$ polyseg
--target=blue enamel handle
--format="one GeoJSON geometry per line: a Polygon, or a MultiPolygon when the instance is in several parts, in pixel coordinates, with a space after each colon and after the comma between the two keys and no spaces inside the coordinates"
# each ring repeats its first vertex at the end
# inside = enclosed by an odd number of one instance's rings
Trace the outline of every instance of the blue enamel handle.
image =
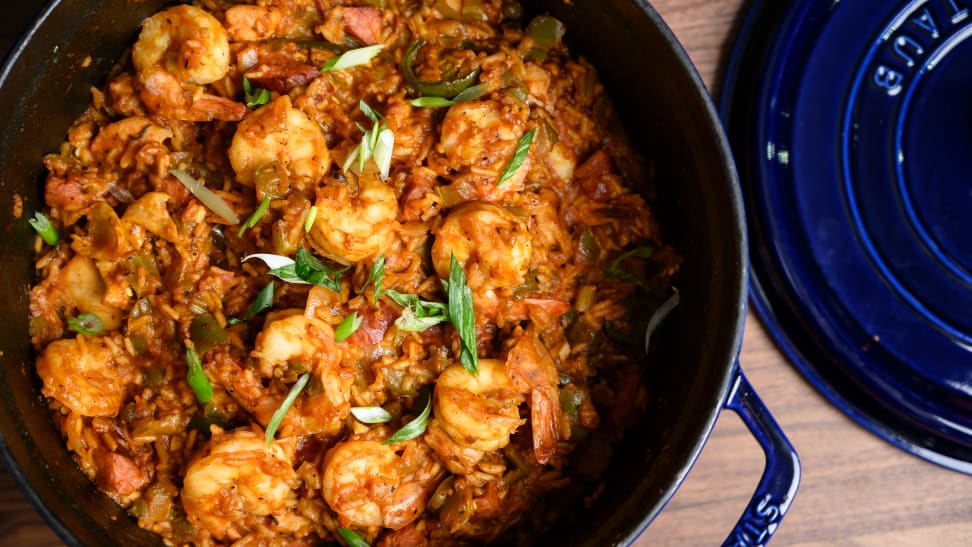
{"type": "Polygon", "coordinates": [[[746,378],[737,364],[737,374],[725,406],[737,413],[750,430],[763,449],[766,459],[765,469],[755,492],[744,513],[722,547],[758,547],[768,543],[790,506],[798,488],[800,477],[800,464],[797,454],[746,378]]]}

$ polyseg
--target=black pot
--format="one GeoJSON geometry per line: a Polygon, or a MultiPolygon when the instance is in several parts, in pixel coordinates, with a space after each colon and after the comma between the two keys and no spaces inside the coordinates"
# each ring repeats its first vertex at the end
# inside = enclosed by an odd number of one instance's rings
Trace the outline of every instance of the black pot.
{"type": "MultiPolygon", "coordinates": [[[[569,46],[596,65],[637,148],[656,163],[661,220],[670,238],[685,255],[679,280],[681,303],[652,343],[660,345],[661,357],[648,371],[652,399],[648,418],[618,451],[607,475],[603,497],[582,517],[555,526],[549,544],[596,546],[632,543],[670,499],[696,459],[723,407],[738,411],[767,452],[767,467],[751,503],[726,544],[759,545],[769,539],[791,502],[800,475],[796,455],[743,376],[736,362],[745,317],[747,257],[743,209],[728,145],[707,92],[683,50],[655,11],[642,0],[551,0],[547,2],[525,2],[527,10],[548,10],[567,24],[569,46]]],[[[109,67],[135,39],[139,21],[170,3],[164,0],[52,0],[12,52],[0,76],[0,100],[4,130],[0,135],[0,255],[5,273],[0,278],[0,314],[8,320],[0,335],[0,457],[52,528],[69,544],[106,545],[159,544],[158,538],[139,529],[121,508],[102,495],[74,464],[50,418],[33,369],[28,330],[28,286],[35,279],[32,248],[34,233],[25,220],[42,207],[43,155],[58,148],[70,124],[90,102],[90,86],[102,84],[109,67]],[[23,198],[23,217],[12,217],[14,195],[23,198]]]]}

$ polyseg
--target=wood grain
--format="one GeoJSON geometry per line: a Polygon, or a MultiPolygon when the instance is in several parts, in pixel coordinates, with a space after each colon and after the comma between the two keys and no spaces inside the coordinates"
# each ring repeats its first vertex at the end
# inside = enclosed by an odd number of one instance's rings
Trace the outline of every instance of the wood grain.
{"type": "MultiPolygon", "coordinates": [[[[799,452],[803,466],[803,481],[795,502],[774,538],[773,546],[821,547],[825,546],[898,547],[972,545],[972,478],[933,465],[896,449],[856,425],[818,395],[776,349],[755,316],[749,314],[741,357],[744,371],[799,452]]],[[[719,546],[742,512],[762,472],[763,456],[747,430],[733,413],[723,413],[696,466],[663,513],[637,542],[637,546],[719,546]]],[[[655,0],[654,4],[685,47],[711,90],[719,85],[718,76],[744,11],[741,0],[655,0]]],[[[32,547],[60,544],[23,498],[7,474],[0,472],[0,544],[32,547]]]]}

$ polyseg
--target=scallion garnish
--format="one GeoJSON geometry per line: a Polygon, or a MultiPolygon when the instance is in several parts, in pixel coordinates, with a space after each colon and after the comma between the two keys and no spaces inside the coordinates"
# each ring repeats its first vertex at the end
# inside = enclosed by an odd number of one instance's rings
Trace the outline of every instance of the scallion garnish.
{"type": "Polygon", "coordinates": [[[95,314],[89,313],[82,313],[75,317],[68,318],[67,322],[70,329],[85,335],[93,335],[101,333],[104,330],[105,326],[101,318],[95,314]]]}
{"type": "Polygon", "coordinates": [[[605,277],[617,279],[641,286],[645,288],[645,283],[633,275],[621,269],[621,264],[626,260],[630,258],[637,258],[648,259],[652,257],[656,250],[654,246],[643,246],[631,250],[621,254],[610,262],[605,270],[605,277]]]}
{"type": "Polygon", "coordinates": [[[306,216],[304,223],[304,231],[309,232],[312,228],[316,219],[318,213],[318,209],[315,204],[308,209],[307,218],[306,216]]]}
{"type": "Polygon", "coordinates": [[[648,353],[650,346],[651,336],[670,313],[676,308],[679,303],[680,295],[677,288],[672,287],[673,294],[667,299],[653,312],[648,321],[645,332],[644,347],[644,351],[648,353]]]}
{"type": "Polygon", "coordinates": [[[267,426],[265,435],[266,445],[269,447],[272,443],[276,432],[286,414],[308,382],[310,377],[310,373],[304,373],[298,379],[292,387],[279,408],[273,414],[267,426]]]}
{"type": "Polygon", "coordinates": [[[216,214],[231,224],[237,224],[241,221],[229,205],[219,196],[182,170],[173,169],[169,172],[175,177],[198,199],[207,207],[216,214]]]}
{"type": "Polygon", "coordinates": [[[449,319],[457,330],[461,343],[460,361],[465,369],[472,374],[478,374],[478,354],[477,350],[474,306],[471,289],[467,285],[465,274],[461,265],[452,253],[450,261],[450,272],[447,290],[448,296],[448,311],[449,319]]]}
{"type": "Polygon", "coordinates": [[[385,46],[381,44],[373,45],[349,50],[342,54],[327,61],[321,69],[322,72],[337,70],[341,70],[370,62],[385,46]]]}
{"type": "Polygon", "coordinates": [[[526,159],[536,131],[536,126],[525,133],[519,140],[514,154],[501,173],[497,181],[496,186],[500,186],[513,176],[522,165],[526,159]]]}
{"type": "Polygon", "coordinates": [[[382,252],[372,265],[368,278],[359,291],[359,293],[363,292],[368,285],[368,284],[374,283],[374,301],[376,304],[382,293],[382,287],[384,272],[385,255],[382,252]]]}
{"type": "Polygon", "coordinates": [[[266,195],[261,203],[249,218],[243,223],[238,231],[238,237],[240,237],[250,228],[256,225],[269,209],[271,199],[270,195],[266,195]]]}
{"type": "Polygon", "coordinates": [[[384,118],[363,100],[359,100],[359,108],[373,123],[372,128],[367,130],[358,125],[363,134],[361,142],[352,149],[342,166],[342,170],[346,172],[357,159],[359,172],[363,172],[369,159],[373,159],[379,170],[382,180],[387,179],[394,149],[394,134],[387,126],[384,118]]]}
{"type": "Polygon", "coordinates": [[[336,342],[341,342],[345,340],[360,328],[363,320],[362,316],[358,316],[356,312],[352,312],[338,325],[334,332],[334,338],[336,342]]]}
{"type": "Polygon", "coordinates": [[[186,360],[188,367],[186,381],[195,394],[200,404],[205,404],[211,401],[213,397],[213,390],[212,385],[205,373],[198,355],[190,340],[186,340],[186,360]]]}
{"type": "Polygon", "coordinates": [[[245,103],[249,108],[254,109],[258,107],[269,103],[271,98],[271,94],[269,90],[261,88],[252,88],[251,82],[244,76],[242,83],[245,96],[245,103]]]}
{"type": "Polygon", "coordinates": [[[348,545],[348,547],[370,547],[357,533],[347,528],[342,527],[337,530],[338,532],[348,545]]]}
{"type": "Polygon", "coordinates": [[[408,441],[422,435],[426,430],[431,410],[431,396],[430,392],[425,392],[425,403],[422,412],[415,418],[405,425],[381,444],[390,444],[408,441]]]}
{"type": "Polygon", "coordinates": [[[366,424],[372,424],[385,423],[391,420],[393,416],[380,406],[370,406],[368,407],[352,407],[350,410],[357,420],[366,424]]]}
{"type": "Polygon", "coordinates": [[[56,246],[60,239],[57,231],[47,216],[40,212],[35,212],[34,216],[27,221],[39,235],[45,243],[51,246],[56,246]]]}
{"type": "Polygon", "coordinates": [[[273,279],[257,294],[253,302],[243,315],[238,318],[227,318],[227,324],[234,325],[246,321],[254,317],[265,309],[272,308],[275,288],[273,279]]]}
{"type": "Polygon", "coordinates": [[[419,97],[410,101],[411,106],[425,108],[442,108],[449,107],[461,102],[474,100],[485,94],[489,89],[489,83],[482,83],[465,89],[450,100],[442,97],[428,96],[419,97]]]}

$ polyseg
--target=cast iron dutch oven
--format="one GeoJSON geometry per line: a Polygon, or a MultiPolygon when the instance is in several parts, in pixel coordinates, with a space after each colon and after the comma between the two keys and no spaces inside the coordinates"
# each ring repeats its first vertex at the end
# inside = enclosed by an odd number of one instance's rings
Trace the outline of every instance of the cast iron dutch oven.
{"type": "MultiPolygon", "coordinates": [[[[662,509],[691,468],[723,407],[737,411],[766,451],[766,468],[748,508],[727,540],[726,545],[760,545],[769,540],[790,504],[797,487],[800,468],[795,453],[742,374],[737,362],[746,307],[747,251],[743,211],[731,155],[716,114],[701,81],[683,50],[655,11],[643,0],[555,0],[524,3],[528,11],[548,11],[566,23],[568,44],[596,65],[636,146],[656,164],[660,221],[685,257],[678,283],[682,302],[653,340],[661,354],[647,372],[652,393],[648,416],[615,455],[598,502],[581,517],[555,525],[549,544],[598,546],[631,543],[662,509]]],[[[28,286],[34,278],[32,247],[34,233],[25,220],[43,206],[43,155],[58,148],[69,125],[90,102],[90,86],[102,84],[109,68],[136,37],[139,22],[169,3],[163,0],[52,0],[11,53],[0,77],[0,231],[0,257],[5,272],[0,277],[0,315],[6,320],[0,336],[0,457],[51,527],[69,544],[102,545],[158,544],[157,537],[140,530],[124,510],[98,492],[74,464],[50,418],[33,369],[28,330],[28,286]],[[23,217],[13,218],[15,194],[23,197],[23,217]]]]}

